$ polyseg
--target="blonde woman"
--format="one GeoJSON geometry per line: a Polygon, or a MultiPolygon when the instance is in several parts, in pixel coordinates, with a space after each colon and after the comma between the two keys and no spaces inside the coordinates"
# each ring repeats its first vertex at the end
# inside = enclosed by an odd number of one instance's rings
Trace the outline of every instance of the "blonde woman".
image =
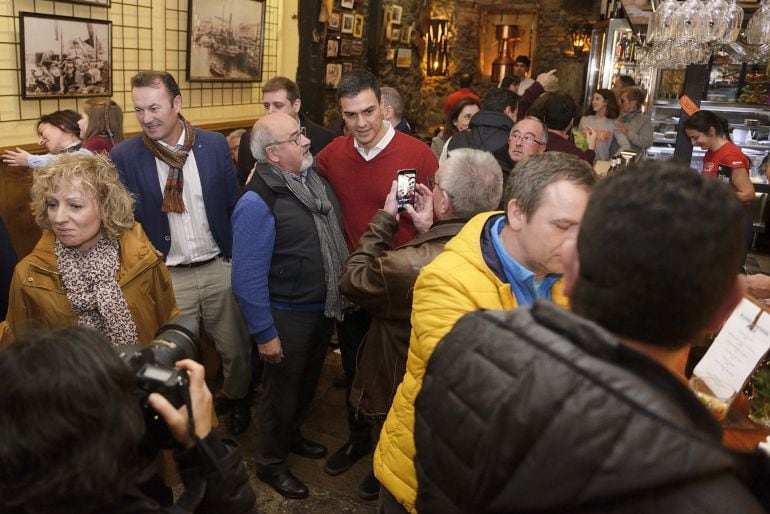
{"type": "Polygon", "coordinates": [[[53,328],[75,325],[89,326],[98,330],[115,346],[150,342],[161,325],[178,312],[169,274],[158,251],[154,248],[132,215],[133,199],[120,182],[115,167],[106,157],[99,155],[63,155],[50,164],[35,171],[31,192],[33,216],[44,232],[34,250],[17,264],[12,280],[7,318],[0,328],[0,343],[6,344],[26,328],[48,327],[53,328]]]}

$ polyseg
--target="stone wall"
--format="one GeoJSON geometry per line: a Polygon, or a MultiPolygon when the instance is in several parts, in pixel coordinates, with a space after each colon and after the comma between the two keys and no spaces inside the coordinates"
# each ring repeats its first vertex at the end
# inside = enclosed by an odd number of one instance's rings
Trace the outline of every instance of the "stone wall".
{"type": "MultiPolygon", "coordinates": [[[[580,101],[588,58],[587,54],[578,59],[564,57],[563,52],[568,48],[567,31],[568,24],[597,20],[600,8],[600,0],[540,0],[536,2],[520,0],[383,0],[384,6],[397,5],[402,7],[401,29],[414,26],[411,40],[407,43],[379,38],[370,38],[369,45],[378,45],[378,55],[375,67],[382,84],[395,87],[405,100],[405,117],[419,133],[432,133],[443,124],[443,106],[447,95],[459,87],[459,75],[464,72],[472,72],[475,77],[473,89],[482,96],[492,87],[489,76],[483,77],[478,69],[480,54],[480,33],[484,16],[501,13],[534,12],[537,20],[531,73],[533,77],[539,72],[557,68],[565,91],[580,101]],[[447,76],[427,77],[423,35],[429,18],[450,19],[449,63],[447,76]],[[413,65],[408,68],[396,68],[394,60],[388,58],[388,48],[397,53],[399,48],[411,48],[413,65]]],[[[330,90],[327,94],[326,112],[327,120],[338,116],[335,94],[330,90]]],[[[356,10],[362,2],[357,1],[356,10]]],[[[373,19],[370,14],[367,24],[373,19]]]]}

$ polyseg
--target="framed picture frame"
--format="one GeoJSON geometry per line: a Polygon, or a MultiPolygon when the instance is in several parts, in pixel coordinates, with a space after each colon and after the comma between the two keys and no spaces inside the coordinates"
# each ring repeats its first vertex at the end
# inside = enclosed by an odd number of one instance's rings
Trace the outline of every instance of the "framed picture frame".
{"type": "Polygon", "coordinates": [[[337,57],[340,53],[339,51],[340,47],[340,43],[339,39],[335,38],[327,38],[326,55],[327,58],[332,58],[337,57]]]}
{"type": "Polygon", "coordinates": [[[391,40],[396,43],[400,42],[401,34],[401,28],[399,27],[392,27],[391,32],[391,40]]]}
{"type": "Polygon", "coordinates": [[[344,74],[348,72],[352,71],[353,67],[353,63],[351,62],[345,62],[343,63],[342,64],[342,73],[344,74]]]}
{"type": "Polygon", "coordinates": [[[112,57],[111,22],[100,20],[24,12],[20,12],[21,92],[24,99],[67,97],[111,96],[113,92],[111,72],[113,66],[112,57]]]}
{"type": "Polygon", "coordinates": [[[354,5],[354,0],[341,0],[340,4],[342,8],[351,9],[353,9],[354,5]]]}
{"type": "Polygon", "coordinates": [[[331,13],[329,18],[328,25],[329,30],[339,31],[340,27],[340,17],[341,19],[340,13],[335,11],[331,13]]]}
{"type": "Polygon", "coordinates": [[[357,13],[354,17],[354,22],[353,37],[358,38],[362,38],[364,29],[364,16],[357,13]]]}
{"type": "Polygon", "coordinates": [[[396,68],[407,68],[411,67],[412,63],[412,50],[409,48],[398,48],[396,54],[396,62],[395,64],[396,68]]]}
{"type": "Polygon", "coordinates": [[[82,4],[103,7],[111,7],[111,0],[60,0],[69,3],[82,4]]]}
{"type": "Polygon", "coordinates": [[[391,22],[394,24],[401,24],[402,20],[403,7],[399,5],[391,5],[391,22]]]}
{"type": "Polygon", "coordinates": [[[340,45],[339,56],[348,57],[352,55],[352,40],[348,38],[341,39],[340,45]]]}
{"type": "Polygon", "coordinates": [[[265,2],[256,0],[188,0],[187,81],[216,82],[260,82],[262,78],[262,65],[264,46],[265,2]]]}
{"type": "Polygon", "coordinates": [[[411,40],[411,36],[413,29],[413,25],[409,25],[411,26],[403,26],[401,29],[401,33],[400,42],[403,44],[410,44],[411,40]]]}
{"type": "Polygon", "coordinates": [[[388,48],[386,52],[386,60],[389,61],[393,61],[395,58],[395,48],[388,48]]]}
{"type": "Polygon", "coordinates": [[[351,45],[351,55],[354,56],[359,56],[363,55],[363,41],[359,40],[352,40],[351,45]]]}
{"type": "Polygon", "coordinates": [[[341,27],[340,32],[344,34],[352,34],[354,29],[354,15],[349,13],[342,13],[341,27]]]}
{"type": "Polygon", "coordinates": [[[326,66],[325,84],[327,88],[336,89],[340,81],[342,74],[342,64],[338,63],[328,63],[326,66]]]}

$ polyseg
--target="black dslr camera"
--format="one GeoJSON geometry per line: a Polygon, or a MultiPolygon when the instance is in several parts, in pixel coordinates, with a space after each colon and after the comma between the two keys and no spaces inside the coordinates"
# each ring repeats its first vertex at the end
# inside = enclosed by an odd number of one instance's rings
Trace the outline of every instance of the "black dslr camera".
{"type": "Polygon", "coordinates": [[[197,333],[197,320],[194,316],[180,317],[161,326],[152,342],[145,346],[128,346],[120,349],[119,356],[134,372],[136,381],[136,391],[146,424],[146,432],[145,441],[151,446],[158,448],[173,448],[175,443],[164,421],[148,402],[149,395],[154,392],[161,394],[176,408],[189,403],[189,383],[187,372],[176,368],[174,363],[185,358],[200,361],[201,345],[197,333]]]}

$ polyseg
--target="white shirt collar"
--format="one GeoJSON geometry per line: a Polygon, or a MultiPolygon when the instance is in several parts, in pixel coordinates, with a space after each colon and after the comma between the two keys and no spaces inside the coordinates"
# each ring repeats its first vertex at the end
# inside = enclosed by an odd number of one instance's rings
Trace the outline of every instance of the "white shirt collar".
{"type": "Polygon", "coordinates": [[[387,127],[385,134],[378,143],[367,152],[358,142],[353,136],[354,147],[365,160],[370,161],[383,150],[385,149],[395,136],[395,130],[389,122],[383,119],[383,124],[387,127]]]}

